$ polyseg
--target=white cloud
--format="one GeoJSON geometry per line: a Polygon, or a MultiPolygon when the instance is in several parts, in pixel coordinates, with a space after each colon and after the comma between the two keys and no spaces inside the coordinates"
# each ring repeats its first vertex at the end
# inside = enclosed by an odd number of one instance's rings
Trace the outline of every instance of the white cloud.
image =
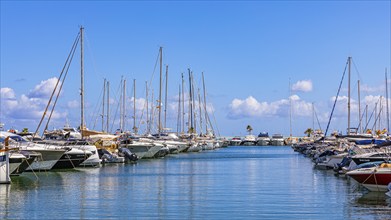
{"type": "Polygon", "coordinates": [[[79,101],[75,100],[71,100],[73,101],[69,101],[67,104],[67,107],[70,108],[80,108],[80,106],[79,101]]]}
{"type": "Polygon", "coordinates": [[[0,92],[1,102],[0,102],[2,106],[1,105],[2,113],[5,114],[9,114],[7,113],[13,109],[13,108],[17,107],[18,103],[16,99],[15,93],[13,89],[5,87],[6,88],[1,88],[0,92]]]}
{"type": "Polygon", "coordinates": [[[14,99],[15,97],[15,91],[14,93],[13,89],[6,87],[2,88],[0,90],[0,95],[2,99],[14,99]]]}
{"type": "MultiPolygon", "coordinates": [[[[47,104],[47,98],[48,94],[50,95],[55,83],[56,83],[57,78],[52,78],[47,80],[42,81],[39,85],[35,86],[33,90],[27,95],[23,94],[18,98],[12,88],[1,88],[1,92],[2,114],[4,118],[6,118],[24,121],[27,120],[37,120],[41,119],[47,104]]],[[[54,111],[52,115],[51,119],[58,119],[66,117],[67,113],[56,111],[54,111]]],[[[46,114],[49,115],[51,107],[46,114]]]]}
{"type": "Polygon", "coordinates": [[[290,100],[284,99],[269,103],[265,102],[260,102],[251,96],[243,100],[239,99],[234,99],[229,106],[229,110],[228,117],[232,119],[246,118],[267,117],[278,117],[276,116],[284,117],[288,117],[290,109],[290,104],[292,104],[292,114],[299,116],[308,116],[312,114],[312,104],[300,99],[300,97],[296,95],[291,95],[290,100]]]}
{"type": "Polygon", "coordinates": [[[295,91],[309,92],[312,91],[313,86],[312,85],[312,81],[310,80],[301,80],[303,81],[299,81],[292,85],[292,90],[295,91]]]}
{"type": "MultiPolygon", "coordinates": [[[[55,77],[54,77],[47,80],[41,81],[39,85],[36,85],[34,89],[33,90],[29,92],[28,96],[32,98],[46,98],[50,97],[57,83],[58,79],[55,77]]],[[[61,83],[60,84],[59,82],[57,90],[60,87],[61,83]]]]}
{"type": "MultiPolygon", "coordinates": [[[[142,98],[138,98],[138,100],[136,97],[136,104],[135,102],[136,108],[136,112],[140,112],[144,110],[146,107],[146,99],[142,98]]],[[[127,102],[130,107],[129,107],[133,113],[134,103],[134,97],[130,97],[127,102]]],[[[151,106],[151,104],[149,101],[148,105],[151,106]]]]}

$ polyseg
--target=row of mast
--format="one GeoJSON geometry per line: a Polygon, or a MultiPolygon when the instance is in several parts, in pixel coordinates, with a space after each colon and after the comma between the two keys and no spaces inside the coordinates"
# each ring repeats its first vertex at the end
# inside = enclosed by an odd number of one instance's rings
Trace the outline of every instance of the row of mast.
{"type": "MultiPolygon", "coordinates": [[[[189,80],[189,107],[188,130],[189,133],[193,133],[196,131],[195,112],[193,113],[195,106],[195,96],[193,78],[192,72],[188,68],[189,80]]],[[[80,128],[81,130],[85,129],[84,102],[84,29],[81,25],[80,29],[81,59],[81,86],[80,90],[81,102],[81,113],[80,128]]],[[[161,116],[162,110],[162,83],[163,75],[162,77],[163,65],[162,61],[163,59],[163,48],[159,47],[160,72],[159,94],[158,103],[158,129],[157,127],[158,134],[161,134],[163,129],[161,116]]],[[[178,114],[178,120],[181,120],[180,114],[182,114],[182,118],[181,132],[184,133],[185,124],[184,87],[184,76],[182,72],[182,91],[180,85],[179,93],[178,114]],[[181,104],[182,100],[182,108],[180,108],[181,104]]],[[[126,109],[126,78],[120,82],[123,83],[121,96],[122,104],[120,107],[120,130],[123,131],[125,127],[126,109]]],[[[104,85],[102,115],[102,131],[105,131],[104,126],[105,106],[104,108],[106,90],[107,88],[107,112],[106,131],[109,131],[109,114],[110,110],[109,97],[110,97],[109,90],[109,81],[104,80],[104,85]]],[[[351,62],[352,58],[348,56],[348,101],[347,105],[348,111],[348,125],[347,134],[350,135],[351,107],[351,94],[350,90],[351,78],[351,62]]],[[[204,78],[204,74],[202,72],[202,77],[204,97],[205,129],[206,133],[208,132],[208,116],[206,106],[206,95],[204,78]]],[[[167,98],[168,76],[168,64],[166,67],[166,85],[164,117],[164,129],[167,125],[167,98]]],[[[148,83],[146,82],[147,130],[149,134],[151,130],[150,123],[153,123],[153,111],[151,114],[151,121],[149,121],[148,102],[148,83]]],[[[134,100],[133,131],[137,134],[136,117],[136,81],[134,78],[134,100]]],[[[387,128],[390,132],[389,123],[388,89],[387,74],[387,68],[385,72],[386,88],[386,94],[387,128]]],[[[358,79],[358,107],[360,124],[359,128],[362,133],[361,118],[360,82],[358,79]]],[[[198,88],[198,98],[200,117],[200,126],[202,130],[201,103],[200,92],[198,88]]],[[[181,123],[178,121],[177,125],[178,127],[181,123]]],[[[379,117],[382,108],[380,107],[379,117]]],[[[366,106],[366,115],[367,111],[368,106],[366,106]]],[[[376,112],[377,105],[376,103],[375,110],[376,112]]],[[[375,123],[378,116],[376,115],[375,123]]],[[[292,131],[290,131],[290,135],[292,135],[292,131]]],[[[153,92],[152,94],[152,101],[153,99],[153,92]]],[[[153,102],[152,104],[152,110],[153,108],[153,102]]]]}
{"type": "MultiPolygon", "coordinates": [[[[350,135],[351,121],[351,88],[350,90],[351,84],[351,67],[352,57],[348,57],[348,101],[347,105],[348,111],[348,124],[347,135],[350,135]]],[[[387,69],[385,69],[385,78],[386,92],[385,90],[386,98],[386,109],[387,125],[387,129],[388,133],[390,131],[389,114],[388,92],[388,84],[387,73],[387,69]]],[[[358,80],[358,108],[359,122],[359,126],[358,128],[360,133],[362,133],[362,127],[361,123],[362,119],[361,110],[361,105],[360,84],[360,80],[358,80]]],[[[380,108],[378,115],[377,112],[377,104],[379,103],[376,103],[374,111],[376,113],[375,116],[375,122],[374,126],[376,129],[376,123],[380,116],[382,109],[382,97],[380,97],[380,108]]],[[[368,115],[367,117],[368,109],[368,105],[366,105],[366,111],[365,109],[366,117],[366,126],[368,123],[368,115]]]]}
{"type": "MultiPolygon", "coordinates": [[[[157,131],[160,135],[167,126],[168,86],[168,65],[166,65],[165,84],[164,120],[162,120],[162,109],[163,103],[162,103],[163,71],[163,48],[159,47],[159,52],[160,68],[159,95],[156,108],[158,112],[157,131]]],[[[109,125],[110,119],[110,93],[109,95],[110,87],[109,81],[104,79],[103,89],[102,110],[101,116],[102,122],[102,131],[108,132],[110,129],[109,125]],[[106,109],[105,107],[105,103],[107,103],[106,109]],[[104,123],[106,116],[106,124],[104,123]]],[[[188,70],[189,74],[189,104],[188,133],[195,133],[196,129],[195,116],[195,96],[193,75],[189,68],[188,70]]],[[[177,132],[185,133],[185,97],[184,84],[185,84],[183,72],[181,75],[182,79],[182,85],[179,85],[178,115],[177,132]]],[[[121,79],[120,127],[121,132],[125,130],[126,116],[126,79],[121,79]]],[[[148,82],[146,82],[146,119],[147,125],[146,130],[147,134],[151,132],[151,125],[153,122],[154,112],[149,113],[149,93],[148,82]]],[[[133,103],[133,131],[136,135],[138,132],[136,121],[136,78],[133,81],[133,96],[134,94],[133,103]]],[[[204,75],[202,72],[203,93],[204,91],[203,97],[204,101],[203,106],[205,121],[205,131],[208,132],[208,115],[206,105],[206,91],[205,86],[204,75]]],[[[202,129],[203,125],[202,116],[202,111],[200,89],[198,89],[198,98],[199,112],[200,128],[202,129]]],[[[151,110],[155,109],[152,102],[151,110]]],[[[84,125],[84,120],[82,120],[81,125],[84,125]]],[[[84,117],[83,109],[82,111],[82,117],[84,117]]],[[[153,91],[151,99],[153,100],[153,91]]],[[[84,94],[81,91],[81,96],[84,94]]],[[[82,104],[82,109],[85,108],[82,104]]]]}

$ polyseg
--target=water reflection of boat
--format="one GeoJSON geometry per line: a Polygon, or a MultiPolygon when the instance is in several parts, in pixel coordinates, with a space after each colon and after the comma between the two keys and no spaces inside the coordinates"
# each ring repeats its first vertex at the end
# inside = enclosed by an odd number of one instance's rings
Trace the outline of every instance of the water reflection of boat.
{"type": "Polygon", "coordinates": [[[379,192],[371,191],[367,193],[366,193],[356,200],[357,203],[363,205],[369,205],[374,206],[372,205],[381,206],[387,206],[385,207],[391,206],[391,198],[387,197],[384,192],[379,192]]]}

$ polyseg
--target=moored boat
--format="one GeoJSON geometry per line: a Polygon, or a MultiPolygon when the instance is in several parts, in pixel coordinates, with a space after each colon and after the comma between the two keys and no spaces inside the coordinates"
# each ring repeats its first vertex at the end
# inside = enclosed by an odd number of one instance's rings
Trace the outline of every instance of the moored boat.
{"type": "Polygon", "coordinates": [[[260,132],[260,134],[258,136],[257,141],[257,145],[260,146],[265,146],[270,145],[270,138],[268,132],[260,132]]]}
{"type": "Polygon", "coordinates": [[[241,144],[242,140],[240,137],[236,136],[234,137],[230,140],[230,146],[239,146],[241,144]]]}
{"type": "Polygon", "coordinates": [[[10,149],[15,149],[33,152],[40,154],[40,157],[37,157],[34,161],[25,171],[38,170],[43,171],[52,169],[52,168],[61,157],[66,150],[60,147],[47,144],[42,144],[36,143],[29,141],[23,137],[13,133],[0,131],[0,137],[9,137],[9,145],[10,149]]]}
{"type": "Polygon", "coordinates": [[[284,144],[284,139],[282,134],[273,134],[270,142],[272,144],[270,145],[277,146],[283,146],[284,144]]]}
{"type": "Polygon", "coordinates": [[[9,162],[9,153],[7,148],[6,147],[7,145],[0,142],[0,184],[9,184],[11,181],[10,177],[9,162]]]}
{"type": "Polygon", "coordinates": [[[379,166],[368,168],[363,168],[350,171],[345,174],[349,176],[369,190],[372,191],[387,191],[388,189],[387,187],[390,182],[391,184],[391,164],[387,163],[384,163],[379,166]]]}
{"type": "Polygon", "coordinates": [[[253,146],[257,144],[257,140],[255,136],[250,134],[251,135],[247,135],[245,136],[240,144],[240,145],[247,146],[253,146]]]}

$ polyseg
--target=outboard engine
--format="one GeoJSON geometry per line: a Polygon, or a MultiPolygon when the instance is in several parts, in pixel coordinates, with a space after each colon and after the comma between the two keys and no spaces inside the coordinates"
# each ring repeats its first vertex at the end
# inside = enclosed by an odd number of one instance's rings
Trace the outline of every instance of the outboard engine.
{"type": "Polygon", "coordinates": [[[127,148],[121,148],[117,149],[119,150],[120,157],[121,156],[125,157],[128,161],[134,162],[138,160],[138,159],[137,155],[133,153],[127,148]]]}
{"type": "Polygon", "coordinates": [[[102,162],[105,163],[105,161],[111,161],[113,159],[113,155],[108,151],[105,149],[99,149],[98,152],[100,159],[102,159],[102,162]]]}
{"type": "Polygon", "coordinates": [[[334,167],[334,171],[338,174],[341,171],[343,167],[348,167],[350,163],[352,160],[350,156],[347,156],[342,159],[341,163],[339,163],[335,166],[337,167],[334,167]]]}

